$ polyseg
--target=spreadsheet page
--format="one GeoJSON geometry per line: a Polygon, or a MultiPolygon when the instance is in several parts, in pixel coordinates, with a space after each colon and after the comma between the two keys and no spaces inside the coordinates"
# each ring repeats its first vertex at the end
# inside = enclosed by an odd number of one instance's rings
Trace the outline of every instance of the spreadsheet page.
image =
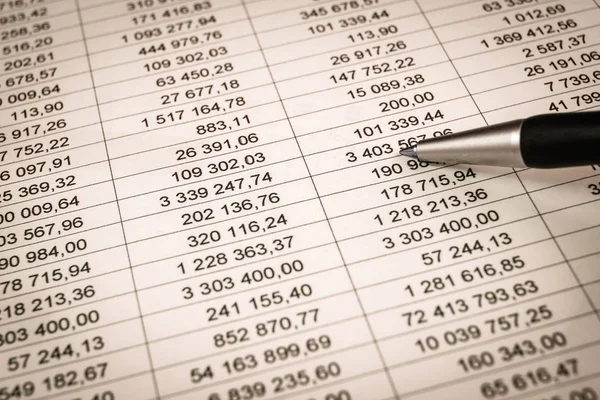
{"type": "Polygon", "coordinates": [[[431,164],[400,156],[400,151],[425,139],[537,114],[600,109],[600,2],[592,0],[0,0],[0,400],[66,399],[71,400],[234,400],[283,399],[306,400],[471,399],[600,400],[600,165],[550,170],[431,164]]]}

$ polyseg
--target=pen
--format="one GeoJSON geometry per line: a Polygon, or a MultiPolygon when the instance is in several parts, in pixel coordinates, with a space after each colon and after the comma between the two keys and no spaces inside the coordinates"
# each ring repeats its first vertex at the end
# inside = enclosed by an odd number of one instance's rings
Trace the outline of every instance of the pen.
{"type": "Polygon", "coordinates": [[[475,129],[420,141],[414,146],[401,150],[400,154],[424,161],[442,163],[457,163],[511,167],[556,168],[596,164],[600,162],[600,112],[578,112],[572,113],[544,114],[475,129]]]}

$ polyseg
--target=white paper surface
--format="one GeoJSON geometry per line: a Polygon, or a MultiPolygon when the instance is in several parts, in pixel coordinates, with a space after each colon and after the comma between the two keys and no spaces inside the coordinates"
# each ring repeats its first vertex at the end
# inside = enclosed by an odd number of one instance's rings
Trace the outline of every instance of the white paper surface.
{"type": "Polygon", "coordinates": [[[400,150],[422,139],[540,113],[591,110],[600,108],[600,6],[592,0],[509,0],[487,1],[415,0],[130,0],[0,0],[0,400],[29,399],[133,400],[142,399],[253,400],[515,399],[592,400],[600,398],[600,165],[564,170],[513,170],[509,168],[430,165],[399,156],[400,150]]]}

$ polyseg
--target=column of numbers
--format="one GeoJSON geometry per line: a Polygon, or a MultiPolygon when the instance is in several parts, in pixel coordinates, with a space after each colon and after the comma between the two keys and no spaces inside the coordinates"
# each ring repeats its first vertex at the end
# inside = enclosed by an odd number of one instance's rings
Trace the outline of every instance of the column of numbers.
{"type": "MultiPolygon", "coordinates": [[[[502,337],[509,332],[488,328],[485,321],[503,318],[506,306],[534,301],[538,297],[576,286],[561,258],[515,174],[502,168],[443,168],[397,157],[399,150],[422,138],[442,135],[480,125],[484,122],[468,93],[416,3],[375,4],[372,11],[363,5],[343,16],[308,11],[311,21],[296,28],[299,42],[286,45],[287,52],[280,52],[281,32],[259,34],[266,55],[335,234],[354,281],[396,388],[401,396],[471,374],[469,347],[483,337],[502,337]],[[441,354],[464,345],[464,353],[447,358],[439,357],[448,373],[444,377],[422,373],[429,378],[407,382],[405,377],[417,369],[434,370],[435,363],[426,356],[441,354]],[[542,278],[550,269],[566,277],[558,284],[542,278]],[[345,20],[363,21],[359,28],[345,26],[345,20]],[[410,335],[411,331],[428,327],[428,335],[410,335]],[[463,321],[447,331],[442,326],[453,321],[463,321]],[[318,25],[334,26],[320,33],[318,25]],[[345,39],[347,48],[335,47],[345,39]],[[537,258],[538,251],[544,251],[547,257],[537,258]],[[313,36],[320,46],[310,46],[313,36]],[[471,342],[464,337],[472,334],[471,342]],[[474,320],[479,315],[487,318],[474,320]]],[[[533,303],[522,314],[534,313],[545,304],[533,303]]],[[[522,322],[512,330],[525,330],[532,322],[522,322]]],[[[254,18],[257,27],[263,20],[254,18]]]]}
{"type": "MultiPolygon", "coordinates": [[[[585,1],[475,2],[455,6],[432,1],[420,1],[431,24],[485,119],[490,124],[540,113],[582,110],[593,106],[596,81],[598,18],[600,11],[594,3],[585,1]]],[[[511,318],[509,331],[523,325],[522,313],[547,314],[538,320],[525,319],[528,332],[462,353],[459,362],[467,373],[484,372],[481,378],[467,379],[449,386],[444,390],[471,391],[482,398],[534,396],[553,398],[571,398],[583,395],[594,397],[598,390],[596,358],[599,350],[596,346],[598,319],[586,288],[580,286],[581,278],[571,263],[561,262],[570,249],[559,239],[544,242],[553,256],[542,274],[550,274],[552,283],[534,273],[523,275],[528,284],[535,284],[546,293],[541,301],[525,302],[510,318],[506,311],[503,319],[486,320],[487,327],[495,330],[511,318]],[[579,307],[566,312],[552,304],[560,297],[578,303],[579,307]],[[553,287],[558,276],[563,276],[568,291],[557,293],[563,286],[553,287]],[[511,368],[485,373],[499,366],[513,364],[511,368]]],[[[538,171],[525,169],[517,172],[521,186],[527,191],[536,212],[542,215],[540,231],[554,236],[595,225],[593,220],[577,228],[577,219],[590,220],[593,199],[584,184],[595,171],[594,166],[562,171],[538,171]],[[563,218],[568,214],[574,218],[576,209],[579,213],[574,221],[563,218]],[[573,206],[586,203],[578,209],[573,206]]],[[[439,392],[415,392],[414,398],[426,398],[439,392]]]]}
{"type": "Polygon", "coordinates": [[[311,387],[340,375],[338,363],[322,357],[344,345],[346,328],[357,333],[350,341],[365,348],[371,343],[321,207],[244,8],[239,2],[201,2],[181,4],[119,3],[98,7],[83,18],[113,173],[152,360],[160,394],[188,398],[235,399],[250,393],[256,396],[289,393],[305,388],[307,376],[311,387]],[[107,18],[120,21],[118,30],[101,22],[107,18]],[[338,321],[344,324],[334,329],[320,328],[338,321]],[[302,363],[314,358],[307,370],[302,363]]]}
{"type": "Polygon", "coordinates": [[[0,228],[0,393],[5,398],[38,398],[50,396],[70,396],[86,399],[128,397],[132,395],[130,384],[146,387],[139,393],[145,397],[153,396],[146,349],[117,205],[82,34],[77,2],[64,0],[50,3],[45,1],[1,2],[2,79],[0,86],[0,228]]]}

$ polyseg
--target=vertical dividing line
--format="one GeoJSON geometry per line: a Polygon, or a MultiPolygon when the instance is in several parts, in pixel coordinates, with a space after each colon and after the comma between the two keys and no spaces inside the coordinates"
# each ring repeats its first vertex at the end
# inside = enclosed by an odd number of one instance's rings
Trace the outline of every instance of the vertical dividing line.
{"type": "MultiPolygon", "coordinates": [[[[518,180],[545,227],[560,253],[564,261],[568,266],[581,290],[598,318],[600,321],[600,311],[595,307],[591,298],[588,294],[563,250],[556,239],[531,196],[517,172],[513,167],[513,172],[518,180]]],[[[419,3],[419,0],[414,0],[417,6],[423,15],[439,44],[446,55],[450,63],[459,77],[464,87],[471,98],[479,113],[487,125],[490,125],[479,107],[455,65],[450,57],[443,44],[419,3]]],[[[594,0],[599,7],[598,0],[594,0]]]]}
{"type": "Polygon", "coordinates": [[[259,38],[247,8],[246,4],[246,0],[241,0],[241,2],[255,37],[267,70],[269,74],[290,128],[295,140],[305,166],[326,219],[328,225],[338,251],[358,302],[362,313],[372,338],[372,340],[376,348],[387,378],[396,400],[401,400],[395,386],[373,330],[362,303],[342,252],[322,201],[305,157],[293,127],[274,78],[267,60],[259,38]]]}
{"type": "Polygon", "coordinates": [[[444,46],[433,26],[429,20],[426,14],[419,3],[419,0],[414,0],[420,12],[423,16],[441,48],[446,56],[449,62],[455,71],[463,86],[469,95],[477,109],[479,114],[480,114],[487,126],[489,124],[473,97],[459,72],[444,46]]]}
{"type": "Polygon", "coordinates": [[[118,197],[111,163],[107,145],[106,136],[101,116],[99,105],[91,63],[87,41],[83,26],[83,22],[79,0],[75,0],[79,23],[86,54],[86,58],[88,66],[94,94],[99,121],[100,126],[102,131],[107,161],[110,173],[112,185],[119,216],[120,223],[127,255],[132,282],[136,299],[137,307],[140,318],[144,338],[144,342],[150,366],[150,370],[152,378],[156,399],[160,399],[160,393],[155,375],[155,371],[149,347],[149,343],[140,303],[138,292],[135,281],[131,260],[124,228],[123,220],[118,197]]]}

